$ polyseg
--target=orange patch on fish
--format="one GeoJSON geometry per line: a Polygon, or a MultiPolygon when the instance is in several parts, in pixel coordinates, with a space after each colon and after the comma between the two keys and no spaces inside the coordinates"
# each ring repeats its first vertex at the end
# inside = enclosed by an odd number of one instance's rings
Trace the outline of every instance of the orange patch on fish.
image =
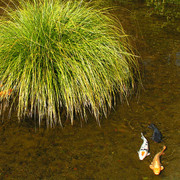
{"type": "Polygon", "coordinates": [[[145,153],[143,150],[141,153],[142,157],[145,153]]]}

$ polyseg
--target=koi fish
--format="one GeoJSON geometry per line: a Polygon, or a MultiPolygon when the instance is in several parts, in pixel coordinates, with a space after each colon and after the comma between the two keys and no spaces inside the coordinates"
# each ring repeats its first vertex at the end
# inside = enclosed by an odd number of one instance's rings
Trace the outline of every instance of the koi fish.
{"type": "Polygon", "coordinates": [[[0,91],[0,96],[11,95],[12,89],[7,90],[9,91],[0,91]]]}
{"type": "Polygon", "coordinates": [[[148,127],[154,130],[152,138],[155,142],[160,143],[162,140],[162,134],[161,133],[154,124],[150,124],[148,127]]]}
{"type": "Polygon", "coordinates": [[[141,160],[142,160],[147,156],[151,154],[149,153],[148,152],[148,143],[147,139],[143,136],[143,133],[141,133],[141,139],[143,140],[143,144],[141,146],[140,150],[138,152],[140,161],[141,160]]]}
{"type": "Polygon", "coordinates": [[[162,151],[156,154],[154,158],[149,167],[152,169],[155,175],[159,175],[160,173],[164,168],[161,164],[160,161],[160,156],[164,154],[165,153],[163,153],[166,148],[166,146],[164,146],[162,151]]]}

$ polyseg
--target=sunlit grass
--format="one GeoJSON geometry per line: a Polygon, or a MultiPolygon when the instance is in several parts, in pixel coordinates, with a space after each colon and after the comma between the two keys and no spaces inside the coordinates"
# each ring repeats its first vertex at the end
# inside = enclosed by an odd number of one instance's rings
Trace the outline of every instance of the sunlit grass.
{"type": "Polygon", "coordinates": [[[131,50],[127,37],[122,27],[115,18],[110,15],[106,9],[98,10],[88,3],[81,3],[69,1],[66,3],[60,0],[42,0],[38,1],[34,0],[32,4],[29,0],[25,2],[21,1],[18,7],[16,6],[16,11],[9,9],[5,16],[1,17],[0,22],[0,71],[1,91],[7,91],[13,89],[12,93],[5,96],[0,96],[1,100],[6,98],[10,107],[17,107],[18,115],[20,119],[27,115],[38,116],[39,120],[39,125],[45,117],[47,126],[51,127],[59,122],[61,125],[61,115],[62,109],[66,111],[67,115],[72,124],[76,114],[81,115],[84,120],[86,120],[86,110],[89,109],[95,117],[99,124],[99,116],[104,114],[106,116],[108,110],[114,105],[117,94],[124,100],[134,87],[135,82],[139,77],[137,61],[131,50]]]}

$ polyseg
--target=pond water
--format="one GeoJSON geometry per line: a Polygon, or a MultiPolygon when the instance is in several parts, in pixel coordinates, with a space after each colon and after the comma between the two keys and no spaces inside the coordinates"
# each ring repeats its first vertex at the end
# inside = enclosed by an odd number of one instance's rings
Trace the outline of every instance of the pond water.
{"type": "Polygon", "coordinates": [[[0,133],[0,179],[48,179],[53,180],[66,179],[70,180],[82,179],[86,180],[93,179],[103,180],[107,179],[114,180],[118,179],[125,180],[147,180],[153,179],[176,180],[180,179],[180,82],[180,34],[174,29],[170,27],[166,28],[161,28],[166,20],[161,17],[155,16],[149,16],[147,7],[142,4],[129,4],[129,6],[123,7],[117,4],[113,12],[118,16],[127,32],[131,36],[132,42],[141,56],[142,62],[142,72],[143,87],[137,96],[132,96],[129,100],[129,105],[117,103],[117,106],[112,110],[107,119],[101,118],[101,126],[100,128],[91,116],[87,124],[81,124],[77,121],[73,127],[67,123],[63,129],[59,127],[48,130],[44,128],[37,129],[32,121],[25,120],[19,124],[15,112],[9,120],[6,113],[3,120],[1,116],[0,133]],[[149,166],[155,154],[161,150],[164,144],[168,147],[161,159],[162,164],[165,168],[159,176],[155,176],[149,166]],[[141,135],[142,131],[149,142],[151,154],[142,161],[139,160],[137,152],[142,144],[141,135]],[[149,123],[154,123],[159,129],[164,137],[162,143],[154,143],[151,138],[152,134],[152,130],[148,128],[149,123]]]}

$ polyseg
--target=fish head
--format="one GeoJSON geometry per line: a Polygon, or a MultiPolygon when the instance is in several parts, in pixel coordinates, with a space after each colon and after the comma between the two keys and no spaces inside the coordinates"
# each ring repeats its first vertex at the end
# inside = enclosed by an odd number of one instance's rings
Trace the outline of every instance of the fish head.
{"type": "Polygon", "coordinates": [[[153,171],[155,175],[159,175],[161,170],[161,168],[154,168],[153,171]]]}

